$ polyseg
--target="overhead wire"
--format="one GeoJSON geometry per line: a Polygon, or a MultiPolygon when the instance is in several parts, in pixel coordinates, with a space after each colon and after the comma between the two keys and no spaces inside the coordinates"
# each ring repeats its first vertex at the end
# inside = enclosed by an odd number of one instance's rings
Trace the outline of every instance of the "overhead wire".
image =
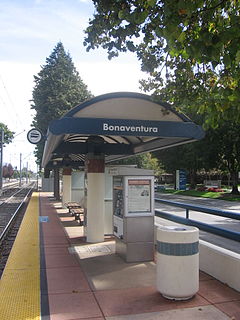
{"type": "MultiPolygon", "coordinates": [[[[12,141],[11,146],[12,147],[19,145],[19,143],[25,142],[25,140],[18,136],[26,131],[25,126],[25,125],[21,119],[22,119],[16,109],[13,101],[1,74],[0,75],[0,83],[2,90],[0,90],[0,102],[1,104],[8,112],[10,120],[11,120],[13,129],[19,127],[21,127],[21,129],[18,128],[19,133],[15,133],[14,138],[18,137],[12,141]],[[15,122],[15,125],[12,123],[15,122]],[[14,117],[15,121],[13,119],[14,117]]],[[[10,162],[14,161],[15,165],[18,163],[18,159],[16,162],[16,160],[19,156],[20,155],[16,152],[11,152],[10,150],[10,154],[8,151],[7,156],[8,160],[4,162],[10,162]]],[[[28,154],[28,156],[31,160],[33,153],[33,152],[32,152],[28,154]]],[[[0,122],[4,122],[5,120],[3,121],[0,117],[0,122]]],[[[9,129],[12,130],[12,128],[9,129]]]]}
{"type": "MultiPolygon", "coordinates": [[[[20,124],[23,129],[24,127],[24,125],[19,114],[16,109],[12,99],[6,86],[2,76],[1,75],[0,73],[0,79],[3,87],[6,93],[6,97],[8,98],[9,104],[11,106],[14,116],[15,114],[16,122],[19,122],[19,126],[20,124]]],[[[0,96],[2,101],[6,108],[7,107],[7,103],[5,102],[4,104],[4,101],[2,97],[0,96]]]]}

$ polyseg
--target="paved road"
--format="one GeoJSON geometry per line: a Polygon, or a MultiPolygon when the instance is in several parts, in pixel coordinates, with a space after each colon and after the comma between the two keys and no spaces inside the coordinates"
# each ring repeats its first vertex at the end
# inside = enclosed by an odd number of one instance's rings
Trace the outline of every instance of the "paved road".
{"type": "MultiPolygon", "coordinates": [[[[217,209],[225,210],[235,212],[240,214],[240,202],[233,202],[221,200],[204,198],[193,197],[177,195],[158,193],[156,193],[155,196],[157,198],[196,205],[217,209]]],[[[240,221],[222,217],[206,214],[199,212],[189,211],[189,219],[200,221],[206,223],[229,230],[240,232],[240,221]]],[[[207,241],[235,252],[240,253],[240,243],[236,241],[226,239],[222,237],[205,232],[200,231],[200,239],[207,241]]],[[[165,212],[167,212],[178,215],[178,216],[185,217],[185,210],[181,208],[174,207],[159,203],[155,202],[155,208],[158,208],[165,212]]],[[[156,223],[161,223],[162,222],[161,218],[156,217],[156,223]]],[[[170,220],[167,224],[171,224],[170,220]]]]}

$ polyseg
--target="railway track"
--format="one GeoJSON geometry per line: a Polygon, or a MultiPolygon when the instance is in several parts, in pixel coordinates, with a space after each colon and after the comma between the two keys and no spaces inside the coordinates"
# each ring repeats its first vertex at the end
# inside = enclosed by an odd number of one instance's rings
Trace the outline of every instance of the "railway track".
{"type": "Polygon", "coordinates": [[[18,231],[26,209],[29,198],[32,192],[35,187],[35,183],[34,182],[30,183],[21,187],[17,186],[12,186],[7,189],[0,198],[0,278],[3,271],[13,244],[18,231]]]}
{"type": "Polygon", "coordinates": [[[19,183],[14,183],[10,185],[7,185],[3,186],[2,193],[0,196],[0,205],[1,203],[1,202],[8,198],[14,191],[15,189],[19,187],[19,183]]]}

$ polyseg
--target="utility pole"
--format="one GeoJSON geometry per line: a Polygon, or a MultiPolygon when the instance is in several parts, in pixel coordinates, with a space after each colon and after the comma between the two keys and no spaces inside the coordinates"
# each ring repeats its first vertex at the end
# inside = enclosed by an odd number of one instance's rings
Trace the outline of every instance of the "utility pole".
{"type": "Polygon", "coordinates": [[[22,153],[20,153],[20,174],[19,185],[21,188],[22,184],[22,153]]]}
{"type": "Polygon", "coordinates": [[[2,195],[3,183],[3,152],[4,136],[4,131],[2,127],[0,134],[0,154],[1,152],[0,157],[0,196],[2,195]]]}
{"type": "Polygon", "coordinates": [[[38,179],[39,175],[39,171],[38,164],[37,165],[36,175],[37,181],[37,192],[39,189],[38,190],[39,185],[38,187],[39,182],[38,179]]]}
{"type": "Polygon", "coordinates": [[[29,180],[28,177],[28,163],[27,161],[26,170],[26,183],[30,182],[27,180],[29,180]]]}

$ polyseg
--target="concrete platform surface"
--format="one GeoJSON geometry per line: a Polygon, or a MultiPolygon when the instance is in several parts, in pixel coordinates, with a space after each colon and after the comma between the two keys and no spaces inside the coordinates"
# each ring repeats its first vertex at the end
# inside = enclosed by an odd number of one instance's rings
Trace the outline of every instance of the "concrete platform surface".
{"type": "Polygon", "coordinates": [[[95,320],[105,319],[110,320],[200,320],[222,320],[229,319],[240,320],[240,293],[228,287],[205,273],[200,272],[200,288],[198,292],[192,299],[184,301],[167,300],[156,290],[156,262],[132,263],[125,263],[115,252],[115,242],[110,236],[103,243],[95,244],[86,243],[83,234],[83,227],[79,226],[69,214],[67,209],[62,209],[61,204],[53,200],[51,194],[43,192],[40,197],[41,207],[40,214],[49,217],[48,222],[42,223],[43,241],[45,256],[45,268],[47,283],[47,288],[45,294],[48,298],[50,317],[43,314],[42,319],[61,320],[78,320],[82,319],[95,320]]]}
{"type": "Polygon", "coordinates": [[[230,318],[212,306],[204,306],[202,307],[189,308],[185,309],[157,312],[140,314],[136,315],[118,316],[108,317],[105,319],[110,320],[174,320],[178,319],[191,320],[204,320],[208,319],[217,320],[225,320],[230,318]]]}

